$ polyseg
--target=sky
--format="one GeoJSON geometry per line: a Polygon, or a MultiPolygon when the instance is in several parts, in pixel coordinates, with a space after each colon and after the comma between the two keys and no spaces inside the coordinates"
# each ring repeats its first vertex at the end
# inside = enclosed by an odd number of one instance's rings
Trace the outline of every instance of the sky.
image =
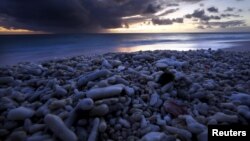
{"type": "Polygon", "coordinates": [[[156,33],[189,32],[250,32],[250,0],[0,0],[0,34],[30,34],[53,33],[83,33],[87,32],[96,33],[156,33]]]}

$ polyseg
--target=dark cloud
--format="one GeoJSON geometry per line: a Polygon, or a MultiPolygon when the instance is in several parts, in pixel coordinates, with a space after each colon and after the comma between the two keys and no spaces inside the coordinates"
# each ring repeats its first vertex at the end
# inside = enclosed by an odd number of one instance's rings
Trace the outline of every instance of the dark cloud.
{"type": "Polygon", "coordinates": [[[213,19],[214,20],[219,20],[222,18],[220,16],[208,15],[206,15],[204,10],[196,9],[198,10],[196,10],[191,14],[184,15],[186,16],[184,17],[191,19],[189,18],[194,18],[198,19],[202,21],[208,21],[213,19]]]}
{"type": "Polygon", "coordinates": [[[238,9],[238,12],[243,12],[243,9],[238,9]]]}
{"type": "Polygon", "coordinates": [[[177,9],[169,9],[158,15],[156,16],[162,16],[170,14],[175,12],[179,10],[179,8],[175,8],[177,9]]]}
{"type": "Polygon", "coordinates": [[[171,3],[166,5],[169,7],[175,7],[180,5],[177,3],[171,3]]]}
{"type": "Polygon", "coordinates": [[[231,12],[234,11],[235,8],[233,7],[226,7],[228,8],[223,11],[227,12],[231,12]]]}
{"type": "Polygon", "coordinates": [[[152,4],[149,4],[143,13],[146,14],[152,14],[157,12],[160,8],[160,6],[156,6],[152,4]]]}
{"type": "Polygon", "coordinates": [[[209,7],[207,10],[212,13],[218,13],[219,12],[218,8],[214,7],[209,7]]]}
{"type": "Polygon", "coordinates": [[[230,20],[232,21],[218,22],[211,22],[203,23],[203,25],[206,25],[212,27],[217,27],[224,28],[233,27],[246,26],[245,23],[245,21],[241,20],[230,20]]]}
{"type": "Polygon", "coordinates": [[[143,0],[143,2],[140,0],[62,0],[21,0],[1,0],[0,5],[0,25],[9,28],[18,28],[34,30],[38,31],[59,32],[79,32],[91,30],[92,31],[99,30],[103,28],[114,28],[121,27],[123,24],[121,18],[126,16],[130,16],[144,14],[152,14],[160,10],[160,6],[150,0],[143,0]]]}
{"type": "Polygon", "coordinates": [[[116,28],[121,27],[129,22],[121,18],[124,17],[138,15],[142,15],[143,19],[147,19],[148,15],[152,15],[167,6],[178,6],[180,2],[185,2],[194,3],[202,0],[179,0],[175,1],[171,0],[154,0],[156,1],[148,0],[1,0],[0,5],[0,26],[7,28],[11,28],[18,29],[16,28],[27,29],[36,31],[57,32],[79,32],[94,31],[103,29],[108,28],[116,28]]]}
{"type": "Polygon", "coordinates": [[[227,18],[228,17],[242,17],[240,15],[234,14],[221,14],[221,17],[227,18]]]}
{"type": "MultiPolygon", "coordinates": [[[[165,16],[171,13],[173,13],[179,10],[177,7],[189,3],[195,3],[204,1],[202,0],[0,0],[0,26],[11,29],[27,29],[37,31],[42,31],[55,33],[66,32],[94,32],[109,28],[115,28],[124,27],[129,28],[129,23],[144,22],[151,22],[158,25],[167,25],[175,23],[184,23],[184,18],[168,19],[161,19],[161,16],[165,16]],[[164,9],[169,9],[157,15],[156,13],[164,9]],[[174,5],[176,9],[172,9],[174,5]]],[[[200,22],[207,22],[211,20],[218,20],[222,18],[234,17],[238,16],[233,14],[215,15],[209,15],[211,13],[217,13],[219,10],[213,6],[207,9],[210,13],[208,15],[206,10],[196,10],[191,14],[186,15],[185,17],[200,22]]],[[[229,7],[225,11],[232,11],[236,8],[229,7]]],[[[204,4],[197,3],[201,6],[204,6],[204,4]]]]}
{"type": "Polygon", "coordinates": [[[174,23],[183,23],[184,21],[184,19],[182,18],[166,19],[164,19],[154,18],[153,20],[152,18],[152,23],[155,25],[172,25],[174,23]]]}

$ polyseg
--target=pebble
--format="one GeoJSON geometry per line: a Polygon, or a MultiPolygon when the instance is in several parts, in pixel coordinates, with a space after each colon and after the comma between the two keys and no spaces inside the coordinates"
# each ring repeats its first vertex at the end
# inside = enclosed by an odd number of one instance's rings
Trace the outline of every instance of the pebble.
{"type": "Polygon", "coordinates": [[[112,85],[114,86],[110,86],[102,88],[94,88],[86,92],[86,96],[89,98],[92,98],[93,100],[100,99],[108,98],[118,96],[120,95],[124,87],[121,85],[112,85]]]}
{"type": "Polygon", "coordinates": [[[8,85],[14,82],[14,78],[9,76],[7,77],[8,76],[4,77],[0,77],[0,84],[2,85],[3,84],[7,84],[8,85]]]}
{"type": "Polygon", "coordinates": [[[242,115],[248,120],[250,120],[250,111],[249,107],[244,105],[241,105],[237,107],[237,112],[242,115]]]}
{"type": "Polygon", "coordinates": [[[239,102],[244,105],[250,106],[250,94],[240,93],[237,93],[233,94],[228,98],[234,102],[239,102]]]}
{"type": "Polygon", "coordinates": [[[67,90],[66,90],[62,87],[58,85],[56,85],[55,88],[55,94],[60,97],[62,97],[66,95],[67,95],[67,90]]]}
{"type": "Polygon", "coordinates": [[[192,116],[188,115],[186,115],[185,117],[184,115],[187,125],[187,127],[188,131],[189,131],[195,134],[200,134],[200,133],[205,131],[206,129],[207,131],[207,127],[204,125],[196,121],[192,116]]]}
{"type": "Polygon", "coordinates": [[[35,114],[34,110],[30,109],[31,108],[21,107],[17,107],[19,108],[12,109],[8,112],[7,119],[12,120],[24,120],[28,118],[30,118],[35,114]]]}
{"type": "Polygon", "coordinates": [[[77,109],[79,109],[84,111],[91,110],[94,106],[94,101],[90,98],[87,98],[83,99],[78,102],[77,109]]]}
{"type": "Polygon", "coordinates": [[[46,125],[54,134],[56,136],[62,140],[63,141],[77,141],[77,137],[75,133],[68,128],[64,123],[61,118],[55,115],[49,114],[47,114],[44,119],[44,121],[46,125]]]}
{"type": "Polygon", "coordinates": [[[11,139],[32,141],[51,140],[85,140],[94,141],[101,140],[108,141],[117,140],[121,141],[132,140],[160,140],[161,136],[168,137],[162,140],[188,141],[192,140],[207,141],[207,125],[234,124],[247,124],[249,120],[250,69],[250,54],[245,52],[240,53],[209,50],[183,51],[160,51],[149,51],[129,53],[109,53],[101,55],[87,56],[76,56],[71,58],[59,59],[45,61],[40,64],[28,63],[22,63],[12,66],[0,67],[0,109],[1,113],[0,118],[1,125],[0,134],[1,141],[11,139]]]}
{"type": "Polygon", "coordinates": [[[27,137],[27,136],[26,132],[22,131],[15,131],[12,133],[11,134],[8,138],[7,140],[10,141],[26,141],[27,137]]]}
{"type": "Polygon", "coordinates": [[[188,141],[191,141],[192,134],[187,130],[174,127],[170,126],[165,126],[164,129],[170,133],[175,134],[184,139],[188,141]]]}
{"type": "Polygon", "coordinates": [[[218,122],[224,122],[233,123],[237,123],[238,121],[238,117],[235,115],[228,115],[221,112],[218,112],[212,116],[208,117],[208,119],[213,119],[217,121],[218,122]]]}
{"type": "Polygon", "coordinates": [[[149,133],[148,133],[141,138],[140,141],[175,141],[175,138],[174,137],[170,137],[165,134],[166,133],[158,132],[151,132],[149,133]]]}
{"type": "Polygon", "coordinates": [[[77,82],[77,86],[80,87],[84,86],[90,81],[96,80],[96,79],[107,76],[107,75],[111,72],[106,69],[101,69],[103,70],[99,70],[89,73],[90,74],[80,76],[77,82]]]}
{"type": "Polygon", "coordinates": [[[92,125],[93,123],[92,128],[90,134],[88,138],[88,141],[97,141],[98,139],[98,128],[100,123],[100,119],[98,118],[96,118],[94,119],[92,125]]]}
{"type": "Polygon", "coordinates": [[[108,114],[109,110],[109,106],[106,104],[103,104],[93,107],[89,114],[91,116],[106,116],[104,115],[108,114]]]}
{"type": "Polygon", "coordinates": [[[159,96],[157,93],[154,93],[153,95],[152,93],[149,104],[152,106],[155,106],[157,103],[160,97],[159,96]]]}
{"type": "Polygon", "coordinates": [[[118,122],[126,128],[130,128],[131,126],[129,122],[125,119],[121,118],[119,118],[118,122]]]}

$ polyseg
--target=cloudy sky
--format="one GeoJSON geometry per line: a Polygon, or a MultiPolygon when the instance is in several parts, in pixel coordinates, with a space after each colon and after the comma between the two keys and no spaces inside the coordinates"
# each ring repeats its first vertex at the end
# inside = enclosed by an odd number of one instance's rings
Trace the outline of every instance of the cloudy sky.
{"type": "Polygon", "coordinates": [[[11,33],[63,33],[96,32],[113,32],[117,33],[150,32],[231,32],[239,32],[246,31],[250,32],[250,0],[0,0],[0,34],[11,33]]]}

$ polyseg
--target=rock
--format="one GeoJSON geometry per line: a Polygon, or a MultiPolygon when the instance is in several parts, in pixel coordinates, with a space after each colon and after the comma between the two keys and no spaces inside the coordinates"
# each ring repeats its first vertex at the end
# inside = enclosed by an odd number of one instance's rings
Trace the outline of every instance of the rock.
{"type": "Polygon", "coordinates": [[[118,72],[120,72],[126,69],[126,67],[124,66],[119,66],[117,69],[118,72]]]}
{"type": "Polygon", "coordinates": [[[152,106],[155,106],[157,103],[160,97],[159,96],[157,93],[154,93],[153,95],[152,93],[149,104],[152,106]]]}
{"type": "Polygon", "coordinates": [[[9,133],[10,132],[6,129],[0,129],[0,138],[4,138],[3,137],[8,135],[9,133]]]}
{"type": "Polygon", "coordinates": [[[205,103],[199,103],[193,107],[201,114],[204,115],[208,115],[209,110],[209,106],[205,103]]]}
{"type": "Polygon", "coordinates": [[[94,88],[86,92],[86,96],[89,98],[92,98],[93,100],[107,98],[118,96],[120,95],[123,89],[123,86],[119,85],[113,85],[111,86],[110,86],[102,88],[94,88]]]}
{"type": "Polygon", "coordinates": [[[237,112],[242,115],[249,121],[250,119],[250,108],[249,107],[244,105],[241,105],[237,107],[237,112]]]}
{"type": "Polygon", "coordinates": [[[55,94],[60,97],[62,97],[66,95],[67,95],[67,90],[66,90],[62,87],[58,85],[56,85],[55,88],[55,94]]]}
{"type": "Polygon", "coordinates": [[[173,137],[168,136],[165,134],[161,132],[152,132],[148,133],[141,138],[140,141],[175,141],[175,138],[173,137]]]}
{"type": "Polygon", "coordinates": [[[50,110],[53,110],[63,108],[65,105],[66,107],[66,104],[65,100],[54,100],[54,102],[53,100],[49,106],[48,106],[50,110]]]}
{"type": "Polygon", "coordinates": [[[128,96],[131,96],[135,94],[135,90],[132,88],[127,86],[126,85],[124,89],[126,93],[128,96]]]}
{"type": "Polygon", "coordinates": [[[126,128],[130,128],[131,126],[129,122],[125,119],[121,118],[119,118],[118,122],[123,126],[126,128]]]}
{"type": "Polygon", "coordinates": [[[203,81],[205,82],[202,84],[204,88],[209,89],[207,90],[211,90],[215,89],[216,85],[215,81],[210,79],[210,80],[203,81]]]}
{"type": "Polygon", "coordinates": [[[164,108],[166,112],[172,114],[172,115],[177,117],[178,115],[182,115],[187,113],[186,106],[182,105],[179,104],[173,101],[165,101],[163,105],[164,108]]]}
{"type": "Polygon", "coordinates": [[[45,128],[45,124],[35,124],[31,125],[29,129],[29,133],[33,133],[43,130],[45,128]]]}
{"type": "Polygon", "coordinates": [[[142,115],[141,124],[141,128],[143,128],[147,127],[148,123],[148,122],[144,115],[142,115]]]}
{"type": "Polygon", "coordinates": [[[46,125],[54,134],[56,136],[63,141],[77,141],[77,137],[74,132],[71,131],[64,123],[61,118],[55,115],[49,114],[47,114],[44,119],[44,121],[46,125]]]}
{"type": "Polygon", "coordinates": [[[28,137],[26,141],[49,141],[51,137],[49,135],[45,135],[33,134],[33,135],[28,137]]]}
{"type": "Polygon", "coordinates": [[[221,108],[226,109],[235,110],[236,108],[236,107],[233,103],[229,102],[227,103],[222,103],[220,104],[221,108]]]}
{"type": "Polygon", "coordinates": [[[164,126],[164,129],[168,132],[172,134],[175,134],[179,136],[179,137],[185,139],[183,140],[191,141],[192,135],[190,132],[184,129],[181,129],[176,127],[168,126],[164,126]]]}
{"type": "Polygon", "coordinates": [[[141,60],[141,59],[150,61],[154,59],[152,56],[145,54],[138,54],[134,56],[133,55],[133,59],[137,60],[141,60]]]}
{"type": "Polygon", "coordinates": [[[93,123],[92,127],[91,132],[88,138],[88,141],[97,141],[98,139],[98,128],[100,123],[100,119],[99,118],[95,118],[93,121],[93,123]]]}
{"type": "Polygon", "coordinates": [[[104,59],[103,58],[102,65],[103,67],[109,69],[113,68],[113,67],[109,62],[108,60],[104,59]]]}
{"type": "Polygon", "coordinates": [[[93,108],[92,109],[89,114],[91,116],[103,116],[107,114],[108,114],[109,110],[109,108],[107,104],[103,104],[96,106],[93,108]]]}
{"type": "Polygon", "coordinates": [[[0,82],[1,86],[3,84],[10,84],[14,82],[14,78],[10,76],[5,76],[7,77],[0,77],[0,82]]]}
{"type": "Polygon", "coordinates": [[[204,131],[207,130],[206,126],[202,124],[197,122],[193,117],[189,115],[186,115],[184,116],[187,124],[187,129],[191,132],[195,134],[199,134],[204,131]]]}
{"type": "Polygon", "coordinates": [[[160,68],[168,68],[169,66],[173,66],[179,68],[180,68],[186,65],[188,63],[184,61],[180,61],[170,58],[166,58],[164,59],[163,59],[156,61],[156,66],[160,68]]]}
{"type": "Polygon", "coordinates": [[[106,121],[102,119],[100,122],[99,127],[99,131],[102,133],[104,133],[107,128],[108,127],[106,122],[104,122],[106,121]]]}
{"type": "Polygon", "coordinates": [[[26,141],[27,136],[26,132],[22,131],[15,131],[12,133],[11,134],[8,138],[7,141],[26,141]]]}
{"type": "Polygon", "coordinates": [[[198,141],[208,141],[208,131],[206,130],[204,131],[197,136],[198,141]]]}
{"type": "Polygon", "coordinates": [[[90,110],[94,107],[94,103],[92,99],[90,98],[86,98],[84,99],[83,99],[78,102],[77,109],[84,110],[82,111],[90,110]]]}
{"type": "Polygon", "coordinates": [[[86,85],[89,81],[92,81],[102,77],[108,76],[106,75],[111,74],[109,73],[111,72],[106,69],[102,69],[104,70],[99,70],[89,73],[90,74],[80,76],[80,77],[77,82],[77,87],[79,88],[86,85]]]}
{"type": "Polygon", "coordinates": [[[163,93],[171,91],[173,87],[173,82],[172,82],[165,84],[161,89],[161,90],[163,93]]]}
{"type": "Polygon", "coordinates": [[[24,107],[20,107],[13,109],[8,112],[7,119],[12,120],[24,120],[28,118],[31,118],[34,114],[35,113],[34,110],[24,107]]]}
{"type": "Polygon", "coordinates": [[[161,84],[163,86],[169,83],[170,82],[174,81],[175,77],[176,76],[172,73],[168,71],[165,71],[164,73],[160,75],[159,80],[158,78],[157,83],[161,84]]]}
{"type": "Polygon", "coordinates": [[[236,115],[228,115],[221,112],[218,112],[212,116],[208,117],[208,119],[214,119],[218,122],[224,122],[233,123],[237,123],[238,121],[238,116],[236,115]]]}
{"type": "Polygon", "coordinates": [[[228,98],[234,102],[239,102],[243,105],[245,105],[250,106],[250,95],[249,94],[241,93],[235,93],[233,94],[228,98]]]}

